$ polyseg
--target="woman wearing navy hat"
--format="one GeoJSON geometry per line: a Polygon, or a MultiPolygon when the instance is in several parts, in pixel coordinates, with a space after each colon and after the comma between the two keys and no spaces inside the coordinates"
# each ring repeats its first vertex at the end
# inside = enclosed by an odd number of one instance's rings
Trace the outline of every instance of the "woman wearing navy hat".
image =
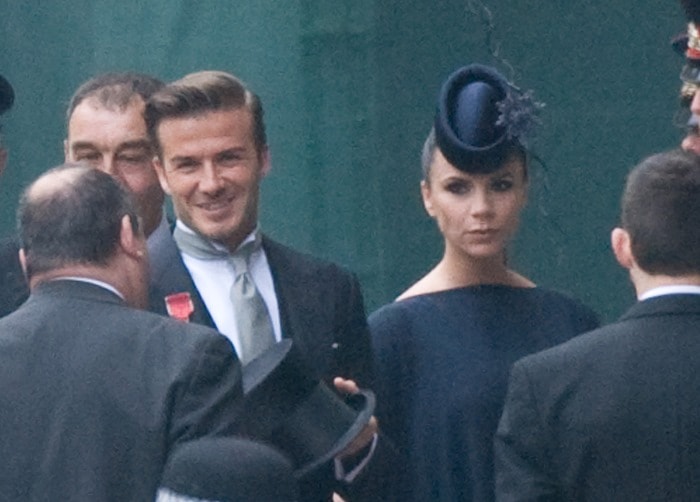
{"type": "Polygon", "coordinates": [[[520,214],[526,204],[528,185],[528,152],[525,139],[536,121],[537,104],[491,67],[471,65],[452,73],[441,89],[434,125],[423,148],[421,192],[425,209],[436,222],[444,240],[444,256],[434,268],[391,303],[369,316],[377,365],[377,416],[385,434],[394,440],[404,459],[395,483],[398,501],[486,501],[494,499],[492,440],[501,413],[510,365],[521,357],[559,343],[597,326],[597,316],[587,307],[563,294],[542,288],[508,266],[506,248],[517,229],[520,214]]]}

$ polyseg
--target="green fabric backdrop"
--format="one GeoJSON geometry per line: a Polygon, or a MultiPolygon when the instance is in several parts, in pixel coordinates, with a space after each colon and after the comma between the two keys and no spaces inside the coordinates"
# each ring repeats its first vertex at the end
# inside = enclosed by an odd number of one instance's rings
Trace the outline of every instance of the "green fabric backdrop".
{"type": "MultiPolygon", "coordinates": [[[[431,122],[436,92],[441,81],[456,67],[474,61],[490,63],[484,19],[473,11],[474,1],[362,0],[248,0],[244,1],[124,0],[0,0],[0,71],[16,86],[17,104],[3,120],[11,156],[8,171],[0,183],[0,235],[13,232],[15,203],[22,187],[42,171],[61,162],[65,106],[75,86],[100,71],[133,69],[169,80],[200,69],[220,69],[238,74],[256,90],[265,103],[274,170],[263,185],[262,228],[292,245],[342,263],[358,273],[364,288],[369,312],[389,301],[432,266],[442,252],[440,238],[421,207],[418,188],[420,147],[431,122]]],[[[518,269],[540,284],[569,291],[594,307],[606,321],[616,318],[634,299],[625,274],[616,265],[608,246],[609,232],[616,222],[619,195],[627,170],[647,154],[676,146],[681,135],[671,124],[676,105],[681,60],[669,48],[669,37],[685,28],[682,11],[675,2],[611,0],[563,1],[487,1],[493,15],[492,44],[513,65],[515,81],[545,102],[544,126],[535,145],[548,169],[536,172],[530,204],[510,257],[518,269]]]]}

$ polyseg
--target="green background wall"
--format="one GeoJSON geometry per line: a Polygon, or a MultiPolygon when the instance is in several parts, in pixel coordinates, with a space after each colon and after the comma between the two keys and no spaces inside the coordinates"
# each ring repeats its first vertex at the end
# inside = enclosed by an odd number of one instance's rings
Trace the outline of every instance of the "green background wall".
{"type": "MultiPolygon", "coordinates": [[[[61,162],[65,106],[75,86],[96,73],[111,70],[138,70],[171,80],[200,69],[219,69],[235,73],[257,91],[265,103],[274,170],[263,186],[262,228],[280,239],[305,250],[338,261],[357,272],[364,287],[368,312],[389,301],[432,266],[440,255],[442,242],[421,206],[418,189],[420,148],[431,123],[436,92],[443,79],[456,67],[475,61],[490,63],[485,24],[475,1],[361,0],[141,0],[0,0],[0,72],[11,80],[17,91],[16,106],[3,120],[11,156],[8,171],[0,183],[0,234],[12,233],[15,204],[21,188],[42,171],[61,162]]],[[[645,155],[678,145],[681,133],[671,125],[677,102],[681,60],[670,51],[669,38],[685,28],[679,4],[654,0],[588,0],[578,1],[493,0],[486,2],[493,15],[492,44],[513,67],[513,80],[547,103],[536,148],[548,167],[536,173],[529,207],[510,257],[518,269],[540,284],[569,291],[594,307],[605,321],[615,319],[634,298],[625,273],[616,266],[608,245],[609,232],[616,222],[619,195],[627,170],[645,155]]]]}

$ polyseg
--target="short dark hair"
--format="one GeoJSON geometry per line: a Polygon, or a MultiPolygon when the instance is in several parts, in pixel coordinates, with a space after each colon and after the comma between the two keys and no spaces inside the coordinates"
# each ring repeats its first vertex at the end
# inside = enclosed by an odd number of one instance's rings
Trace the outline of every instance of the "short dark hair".
{"type": "Polygon", "coordinates": [[[120,238],[121,222],[125,214],[130,218],[134,231],[138,231],[139,225],[136,208],[131,196],[114,177],[82,164],[67,163],[47,171],[26,189],[21,197],[17,214],[17,223],[21,246],[26,256],[28,276],[65,266],[78,264],[105,265],[115,252],[120,238]]]}
{"type": "Polygon", "coordinates": [[[139,97],[145,103],[150,97],[154,93],[165,85],[162,81],[149,75],[135,72],[110,72],[95,76],[81,85],[72,96],[66,112],[66,122],[67,126],[77,106],[88,98],[94,98],[107,109],[125,110],[134,97],[139,97]]]}
{"type": "Polygon", "coordinates": [[[147,103],[145,114],[148,133],[160,156],[162,152],[157,135],[158,127],[162,121],[171,118],[180,118],[191,117],[215,111],[246,108],[252,113],[254,142],[259,153],[266,148],[267,144],[262,103],[257,95],[247,88],[241,80],[230,74],[219,71],[200,71],[186,76],[167,85],[152,95],[147,103]]]}
{"type": "Polygon", "coordinates": [[[621,225],[630,235],[632,253],[639,267],[648,273],[675,276],[700,273],[700,156],[676,149],[648,157],[635,167],[628,176],[622,199],[621,225]]]}

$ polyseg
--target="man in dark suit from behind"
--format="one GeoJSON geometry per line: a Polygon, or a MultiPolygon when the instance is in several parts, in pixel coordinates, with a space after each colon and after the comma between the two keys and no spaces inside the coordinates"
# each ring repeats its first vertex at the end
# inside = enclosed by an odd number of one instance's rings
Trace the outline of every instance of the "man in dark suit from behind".
{"type": "Polygon", "coordinates": [[[165,460],[174,447],[192,438],[231,434],[236,430],[242,399],[240,369],[229,341],[209,328],[185,324],[134,308],[146,307],[148,294],[148,252],[134,202],[121,185],[107,174],[85,166],[67,164],[46,172],[23,193],[18,212],[21,258],[29,280],[31,296],[18,310],[0,320],[0,493],[0,500],[25,501],[53,500],[94,501],[154,500],[165,460]]]}
{"type": "Polygon", "coordinates": [[[611,241],[616,260],[628,271],[639,301],[617,322],[517,362],[512,369],[507,399],[495,441],[497,477],[497,501],[602,501],[676,501],[697,500],[700,493],[700,301],[700,159],[693,153],[673,151],[647,157],[630,174],[622,197],[621,226],[612,230],[611,241]]]}

